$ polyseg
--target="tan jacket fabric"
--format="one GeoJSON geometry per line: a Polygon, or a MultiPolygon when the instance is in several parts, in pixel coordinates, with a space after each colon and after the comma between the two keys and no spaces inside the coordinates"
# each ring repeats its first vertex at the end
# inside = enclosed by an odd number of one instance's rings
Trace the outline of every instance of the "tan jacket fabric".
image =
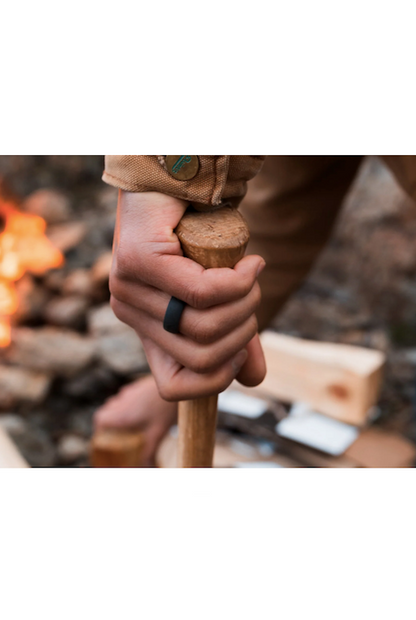
{"type": "MultiPolygon", "coordinates": [[[[259,280],[262,292],[262,301],[257,313],[260,329],[264,329],[290,296],[301,284],[328,240],[345,196],[354,178],[362,160],[362,156],[268,156],[262,167],[262,158],[237,156],[201,157],[201,176],[186,182],[179,182],[170,177],[156,157],[146,156],[127,156],[106,158],[106,169],[104,180],[129,191],[159,191],[205,205],[216,204],[221,200],[233,197],[236,202],[240,201],[246,190],[246,181],[260,171],[248,184],[248,190],[240,209],[248,223],[250,231],[249,254],[260,254],[266,261],[266,267],[260,275],[259,280]]],[[[383,160],[390,168],[405,191],[416,200],[416,156],[384,156],[383,160]]]]}
{"type": "Polygon", "coordinates": [[[200,210],[226,203],[237,206],[246,193],[247,181],[258,173],[264,161],[264,156],[199,156],[200,167],[198,172],[194,178],[187,181],[181,181],[172,177],[167,170],[164,156],[113,156],[105,157],[105,170],[102,179],[109,184],[127,191],[134,192],[156,191],[191,202],[200,210]]]}

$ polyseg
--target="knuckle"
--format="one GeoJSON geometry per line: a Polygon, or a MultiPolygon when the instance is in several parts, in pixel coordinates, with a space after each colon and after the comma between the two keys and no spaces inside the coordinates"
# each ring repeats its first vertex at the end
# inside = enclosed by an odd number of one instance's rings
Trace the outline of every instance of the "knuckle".
{"type": "Polygon", "coordinates": [[[129,255],[124,249],[119,248],[114,255],[111,273],[117,279],[122,280],[127,278],[130,272],[131,268],[130,263],[131,263],[129,255]]]}
{"type": "Polygon", "coordinates": [[[249,340],[251,340],[256,334],[258,330],[258,324],[256,316],[253,314],[249,319],[249,340]]]}
{"type": "Polygon", "coordinates": [[[159,394],[162,399],[166,401],[174,401],[178,399],[178,396],[170,381],[164,381],[159,379],[157,382],[157,386],[159,394]]]}
{"type": "Polygon", "coordinates": [[[209,290],[205,287],[192,285],[193,287],[189,288],[187,296],[189,301],[188,302],[193,308],[200,309],[205,309],[209,306],[211,298],[211,294],[209,290]]]}
{"type": "Polygon", "coordinates": [[[249,320],[249,323],[252,330],[256,332],[258,328],[258,324],[256,315],[254,314],[252,314],[249,320]]]}
{"type": "Polygon", "coordinates": [[[132,317],[128,311],[126,305],[121,301],[117,299],[112,295],[110,298],[110,305],[116,317],[122,322],[136,330],[136,323],[132,319],[132,317]]]}
{"type": "Polygon", "coordinates": [[[119,318],[121,321],[122,310],[123,304],[112,294],[110,298],[110,304],[111,308],[118,319],[119,318]]]}
{"type": "Polygon", "coordinates": [[[140,269],[140,256],[137,255],[137,252],[133,251],[127,247],[119,246],[114,254],[111,272],[111,275],[114,279],[123,281],[126,280],[135,279],[136,276],[140,269]]]}
{"type": "Polygon", "coordinates": [[[247,277],[239,281],[239,292],[241,296],[242,297],[243,297],[249,294],[253,287],[253,283],[251,279],[247,277]]]}
{"type": "Polygon", "coordinates": [[[122,297],[123,283],[114,270],[113,269],[110,273],[109,280],[109,287],[110,293],[114,298],[119,299],[122,297]]]}
{"type": "Polygon", "coordinates": [[[210,320],[206,318],[203,318],[197,322],[192,331],[193,339],[197,342],[201,344],[212,344],[217,338],[218,326],[210,320]]]}
{"type": "Polygon", "coordinates": [[[190,367],[192,371],[198,374],[203,374],[209,372],[215,368],[216,364],[212,356],[205,352],[204,353],[200,353],[193,358],[190,367]]]}
{"type": "Polygon", "coordinates": [[[217,383],[216,390],[219,394],[220,393],[224,391],[229,387],[232,382],[234,378],[235,377],[225,376],[220,376],[217,383]]]}

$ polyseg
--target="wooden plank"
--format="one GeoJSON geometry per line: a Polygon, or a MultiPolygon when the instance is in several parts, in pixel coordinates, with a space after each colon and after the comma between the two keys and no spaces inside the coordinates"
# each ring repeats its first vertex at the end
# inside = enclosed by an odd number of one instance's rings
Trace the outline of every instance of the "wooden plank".
{"type": "Polygon", "coordinates": [[[9,436],[4,429],[0,425],[0,468],[29,468],[29,465],[20,453],[10,437],[9,436]]]}
{"type": "Polygon", "coordinates": [[[144,437],[142,432],[129,429],[125,430],[113,429],[98,430],[93,436],[90,445],[90,460],[92,467],[103,468],[136,468],[142,466],[142,455],[144,443],[144,437]]]}
{"type": "Polygon", "coordinates": [[[357,462],[361,467],[374,468],[409,468],[414,466],[416,458],[416,446],[406,438],[398,434],[389,432],[377,427],[371,427],[363,431],[357,439],[346,451],[344,456],[357,462]]]}
{"type": "Polygon", "coordinates": [[[267,395],[287,402],[304,401],[317,411],[347,423],[360,426],[365,424],[369,409],[377,402],[385,359],[383,352],[348,345],[309,341],[267,331],[262,334],[261,339],[266,359],[267,369],[266,378],[257,389],[267,395]]]}

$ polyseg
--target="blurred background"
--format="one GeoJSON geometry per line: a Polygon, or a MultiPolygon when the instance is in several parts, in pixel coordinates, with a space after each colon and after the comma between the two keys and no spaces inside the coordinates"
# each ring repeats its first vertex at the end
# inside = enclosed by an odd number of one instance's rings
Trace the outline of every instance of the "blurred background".
{"type": "MultiPolygon", "coordinates": [[[[88,447],[92,432],[92,416],[97,407],[124,385],[149,371],[139,340],[114,317],[109,305],[108,279],[118,191],[102,183],[103,156],[0,156],[0,208],[2,228],[0,243],[0,425],[9,434],[28,463],[35,467],[88,467],[88,447]]],[[[223,403],[219,423],[219,442],[223,448],[221,466],[257,465],[330,467],[375,466],[413,466],[416,430],[416,206],[399,187],[390,172],[377,157],[366,158],[348,195],[332,239],[307,279],[273,323],[272,329],[292,337],[376,349],[387,356],[379,393],[363,426],[374,430],[366,454],[375,454],[379,437],[381,453],[391,450],[398,456],[385,463],[380,457],[361,460],[341,441],[341,448],[324,449],[313,439],[279,435],[276,425],[293,412],[293,403],[281,401],[268,394],[254,393],[257,399],[265,398],[261,414],[240,414],[244,407],[238,399],[228,405],[223,403]]],[[[173,447],[166,442],[161,454],[161,465],[169,466],[173,447]]],[[[327,432],[350,432],[333,426],[327,432]]],[[[362,431],[352,436],[351,446],[362,431]]],[[[174,429],[169,440],[176,439],[174,429]]]]}

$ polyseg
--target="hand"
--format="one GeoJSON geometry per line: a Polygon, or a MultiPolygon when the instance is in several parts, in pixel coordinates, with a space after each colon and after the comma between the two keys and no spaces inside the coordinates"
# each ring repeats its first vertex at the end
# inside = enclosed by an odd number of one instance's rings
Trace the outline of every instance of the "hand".
{"type": "Polygon", "coordinates": [[[205,269],[182,254],[180,243],[174,231],[187,207],[186,202],[156,192],[130,193],[120,191],[112,266],[110,278],[111,304],[117,317],[135,329],[141,339],[160,394],[166,400],[182,400],[221,392],[236,378],[246,385],[256,385],[264,379],[265,363],[257,333],[257,322],[254,314],[261,297],[257,276],[265,264],[261,256],[246,256],[232,269],[205,269]],[[163,330],[163,320],[171,295],[183,300],[187,305],[182,315],[179,336],[163,330]]]}

